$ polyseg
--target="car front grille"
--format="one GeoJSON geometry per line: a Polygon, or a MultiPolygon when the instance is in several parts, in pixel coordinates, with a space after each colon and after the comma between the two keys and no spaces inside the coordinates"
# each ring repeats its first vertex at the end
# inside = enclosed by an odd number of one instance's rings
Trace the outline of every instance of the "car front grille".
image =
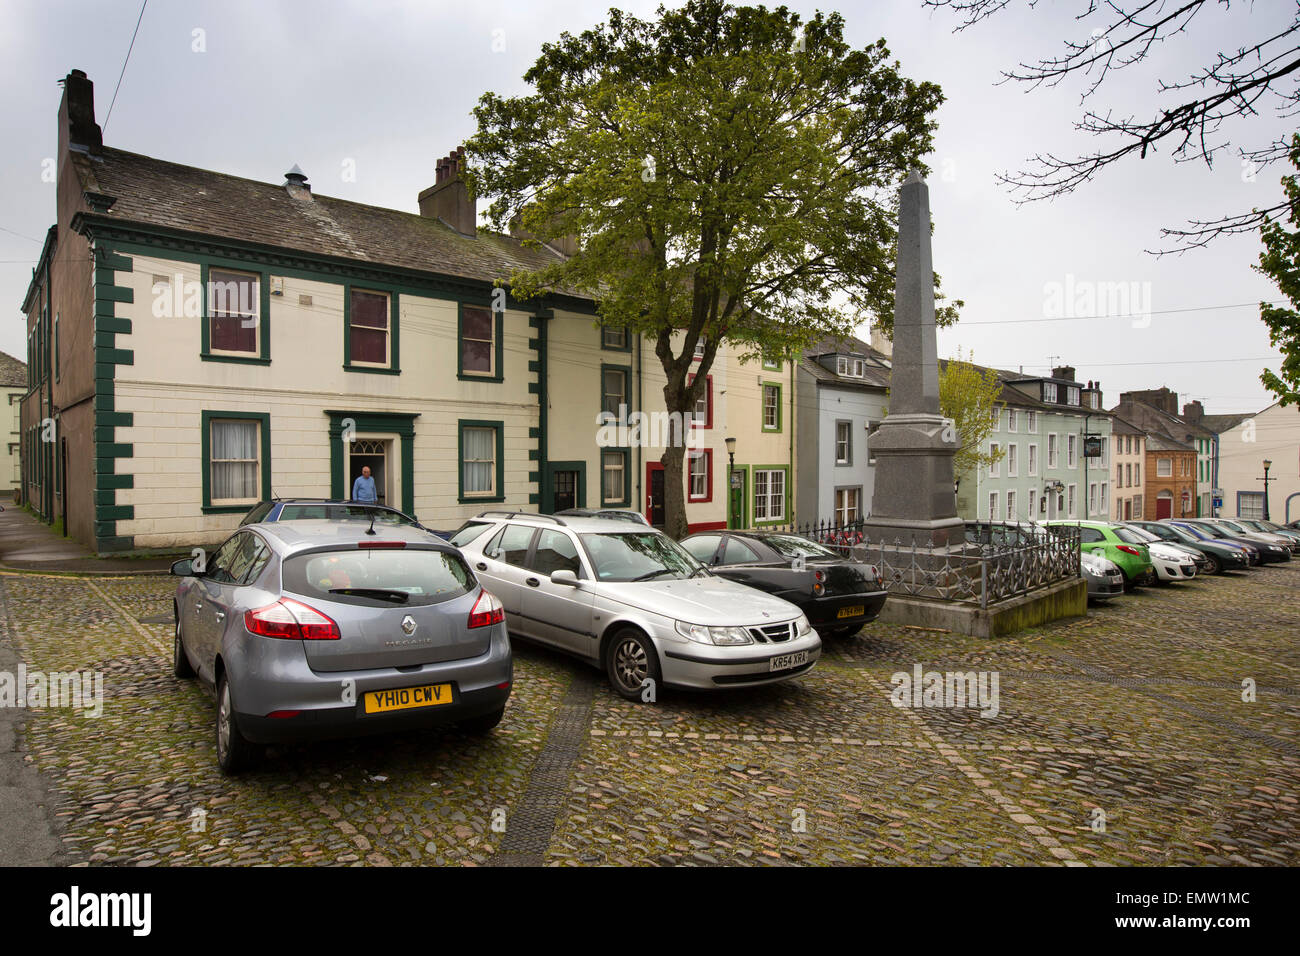
{"type": "Polygon", "coordinates": [[[780,643],[792,640],[795,634],[793,622],[757,627],[746,628],[750,634],[757,643],[780,643]]]}

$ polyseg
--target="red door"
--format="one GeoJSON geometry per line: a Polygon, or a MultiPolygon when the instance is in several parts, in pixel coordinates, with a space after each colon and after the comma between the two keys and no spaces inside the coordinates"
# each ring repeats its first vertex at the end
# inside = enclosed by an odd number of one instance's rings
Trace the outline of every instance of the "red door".
{"type": "Polygon", "coordinates": [[[1157,498],[1157,519],[1169,518],[1172,517],[1172,498],[1157,498]]]}

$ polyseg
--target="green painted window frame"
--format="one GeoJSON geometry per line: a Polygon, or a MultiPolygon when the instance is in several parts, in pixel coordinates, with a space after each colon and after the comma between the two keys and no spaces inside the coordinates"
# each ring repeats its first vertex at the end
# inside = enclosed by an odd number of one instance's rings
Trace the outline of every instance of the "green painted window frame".
{"type": "Polygon", "coordinates": [[[383,284],[346,282],[344,286],[344,325],[343,344],[344,348],[343,369],[350,372],[397,375],[401,374],[400,363],[400,294],[394,289],[383,284]],[[387,366],[353,363],[351,359],[350,337],[351,329],[352,291],[387,295],[389,299],[389,362],[387,366]]]}
{"type": "Polygon", "coordinates": [[[762,391],[760,405],[760,424],[762,433],[777,434],[783,432],[783,383],[779,382],[764,380],[761,384],[762,391]],[[777,423],[775,427],[767,426],[766,421],[766,391],[769,387],[777,389],[776,409],[777,413],[777,423]]]}
{"type": "Polygon", "coordinates": [[[757,528],[789,524],[791,520],[790,515],[791,496],[790,475],[790,466],[786,464],[756,464],[751,467],[749,492],[751,513],[755,516],[753,520],[753,527],[757,528]],[[783,486],[783,516],[777,519],[765,519],[761,521],[757,518],[757,510],[756,503],[757,487],[756,474],[761,471],[780,471],[784,473],[783,486]]]}
{"type": "Polygon", "coordinates": [[[246,263],[205,258],[200,262],[200,282],[202,295],[200,357],[202,361],[207,361],[240,364],[271,365],[270,336],[270,274],[264,270],[252,268],[246,263]],[[220,270],[258,276],[259,290],[259,316],[258,331],[259,349],[257,355],[234,355],[211,352],[211,317],[209,313],[209,270],[214,267],[220,270]]]}
{"type": "Polygon", "coordinates": [[[463,504],[468,503],[499,503],[506,500],[504,489],[504,421],[476,420],[462,419],[457,422],[458,451],[456,464],[457,472],[458,502],[463,504]],[[495,448],[496,459],[495,466],[495,495],[466,495],[464,488],[464,460],[463,456],[464,440],[464,432],[466,428],[495,428],[496,439],[495,448]]]}
{"type": "Polygon", "coordinates": [[[604,410],[604,400],[605,394],[604,383],[606,373],[610,371],[622,373],[624,386],[623,390],[624,400],[623,404],[629,409],[629,416],[632,410],[631,394],[632,378],[632,370],[630,366],[601,363],[598,385],[599,389],[597,406],[602,416],[602,420],[618,421],[618,417],[604,410]],[[606,419],[607,415],[612,417],[606,419]]]}
{"type": "Polygon", "coordinates": [[[202,514],[244,514],[254,506],[250,504],[224,505],[213,505],[211,497],[211,423],[215,420],[250,420],[259,422],[261,460],[259,464],[261,496],[259,500],[264,501],[271,499],[271,455],[270,414],[244,411],[202,410],[201,418],[202,514]]]}
{"type": "Polygon", "coordinates": [[[631,353],[632,349],[632,339],[631,332],[625,326],[621,329],[607,329],[602,323],[599,327],[601,351],[621,353],[631,353]],[[608,346],[605,341],[605,335],[606,331],[622,331],[624,338],[624,346],[608,346]]]}
{"type": "Polygon", "coordinates": [[[503,379],[503,342],[504,312],[492,308],[490,304],[481,304],[473,302],[457,301],[457,376],[459,380],[468,381],[502,383],[503,379]],[[493,319],[493,372],[489,374],[466,372],[463,365],[463,349],[464,310],[467,306],[473,308],[482,308],[489,312],[493,319]]]}
{"type": "Polygon", "coordinates": [[[601,447],[599,451],[600,492],[599,497],[601,507],[631,507],[631,469],[632,459],[630,447],[601,447]],[[623,462],[623,482],[622,497],[618,499],[606,499],[604,495],[605,490],[604,481],[604,459],[606,454],[617,454],[622,456],[623,462]]]}
{"type": "Polygon", "coordinates": [[[773,359],[763,355],[761,362],[762,369],[767,371],[782,372],[784,361],[780,358],[773,359]]]}

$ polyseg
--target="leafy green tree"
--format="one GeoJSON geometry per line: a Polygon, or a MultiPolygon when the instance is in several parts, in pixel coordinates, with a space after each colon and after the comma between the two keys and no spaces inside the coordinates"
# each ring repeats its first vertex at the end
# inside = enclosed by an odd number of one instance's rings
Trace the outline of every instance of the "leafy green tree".
{"type": "MultiPolygon", "coordinates": [[[[1300,285],[1300,229],[1289,230],[1280,222],[1270,222],[1262,227],[1261,236],[1264,247],[1255,270],[1269,277],[1293,307],[1284,308],[1261,303],[1261,318],[1269,330],[1271,344],[1282,351],[1283,357],[1278,373],[1266,368],[1261,375],[1261,381],[1284,407],[1292,403],[1300,404],[1300,285]]],[[[1300,185],[1295,174],[1281,177],[1288,207],[1287,220],[1293,227],[1300,227],[1300,185]]],[[[1300,135],[1292,135],[1290,161],[1300,171],[1300,135]]]]}
{"type": "Polygon", "coordinates": [[[996,370],[981,368],[963,359],[959,350],[958,357],[940,364],[939,383],[941,414],[952,420],[961,444],[953,462],[954,475],[960,480],[967,473],[1002,460],[1006,451],[1000,447],[995,454],[982,450],[994,429],[993,410],[1004,406],[998,402],[1001,392],[1001,385],[996,370]]]}
{"type": "MultiPolygon", "coordinates": [[[[611,9],[607,22],[576,36],[566,33],[548,45],[524,76],[533,92],[515,98],[484,94],[474,111],[479,130],[467,143],[471,188],[492,199],[487,214],[495,228],[517,227],[536,241],[578,249],[570,258],[508,279],[519,298],[565,289],[595,296],[602,324],[648,338],[667,376],[663,396],[668,412],[691,414],[723,342],[743,358],[796,355],[815,338],[847,334],[866,312],[888,326],[892,313],[897,184],[932,149],[933,114],[944,98],[937,85],[905,79],[882,41],[856,51],[844,41],[841,15],[817,15],[805,22],[786,8],[734,7],[718,0],[692,0],[676,10],[659,9],[654,23],[611,9]],[[698,342],[703,342],[702,359],[692,363],[698,342]]],[[[667,531],[676,536],[686,532],[682,444],[672,442],[664,454],[667,531]]],[[[945,306],[939,321],[952,322],[953,307],[945,306]]]]}

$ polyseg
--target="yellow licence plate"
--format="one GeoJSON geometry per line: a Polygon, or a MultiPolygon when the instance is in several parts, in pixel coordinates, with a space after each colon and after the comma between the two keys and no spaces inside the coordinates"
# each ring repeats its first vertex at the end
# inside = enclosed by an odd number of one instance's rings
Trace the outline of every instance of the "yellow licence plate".
{"type": "Polygon", "coordinates": [[[856,605],[840,608],[837,614],[837,618],[840,619],[863,616],[865,612],[865,605],[856,605]]]}
{"type": "Polygon", "coordinates": [[[452,684],[437,684],[371,692],[364,694],[364,713],[369,714],[449,704],[453,701],[452,684]]]}

